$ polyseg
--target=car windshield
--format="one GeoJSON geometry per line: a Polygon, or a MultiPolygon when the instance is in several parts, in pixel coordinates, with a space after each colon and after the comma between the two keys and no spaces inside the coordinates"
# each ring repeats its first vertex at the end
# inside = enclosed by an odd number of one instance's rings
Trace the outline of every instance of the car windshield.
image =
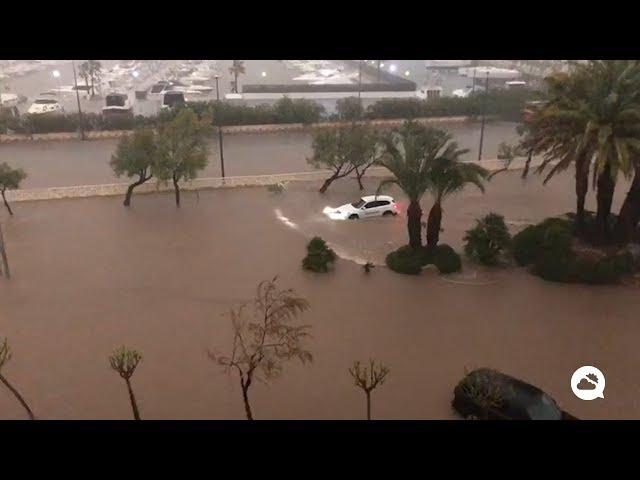
{"type": "Polygon", "coordinates": [[[362,199],[359,199],[358,201],[351,204],[353,207],[358,208],[362,207],[366,202],[362,199]]]}

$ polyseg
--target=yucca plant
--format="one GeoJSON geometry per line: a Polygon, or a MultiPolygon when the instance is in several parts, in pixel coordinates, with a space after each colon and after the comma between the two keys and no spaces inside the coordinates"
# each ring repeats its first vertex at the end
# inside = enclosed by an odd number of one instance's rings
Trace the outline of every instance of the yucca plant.
{"type": "Polygon", "coordinates": [[[511,237],[502,215],[491,213],[476,221],[476,226],[467,231],[464,239],[465,245],[464,249],[467,256],[485,265],[496,265],[500,259],[500,254],[508,249],[511,241],[511,237]]]}

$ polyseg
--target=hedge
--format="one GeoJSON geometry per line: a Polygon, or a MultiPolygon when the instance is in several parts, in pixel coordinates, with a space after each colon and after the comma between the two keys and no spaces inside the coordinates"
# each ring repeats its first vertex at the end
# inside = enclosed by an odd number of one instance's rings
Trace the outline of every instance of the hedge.
{"type": "MultiPolygon", "coordinates": [[[[364,119],[407,119],[423,117],[476,116],[482,112],[486,101],[486,113],[504,120],[519,121],[524,102],[532,97],[532,92],[524,90],[515,91],[503,90],[490,91],[487,96],[479,94],[464,98],[445,97],[428,100],[414,98],[402,99],[383,99],[369,106],[364,113],[364,119]]],[[[248,106],[224,102],[193,102],[186,104],[200,116],[210,117],[214,123],[226,126],[299,123],[308,124],[337,119],[336,115],[327,115],[323,106],[307,99],[291,99],[286,97],[271,105],[248,106]]],[[[73,132],[79,129],[79,115],[75,113],[57,115],[22,115],[20,119],[0,119],[0,133],[5,133],[9,130],[22,134],[35,133],[73,132]]],[[[85,131],[116,130],[127,130],[137,127],[155,125],[157,122],[172,118],[178,110],[169,110],[150,117],[116,116],[108,117],[95,113],[83,113],[85,131]]]]}

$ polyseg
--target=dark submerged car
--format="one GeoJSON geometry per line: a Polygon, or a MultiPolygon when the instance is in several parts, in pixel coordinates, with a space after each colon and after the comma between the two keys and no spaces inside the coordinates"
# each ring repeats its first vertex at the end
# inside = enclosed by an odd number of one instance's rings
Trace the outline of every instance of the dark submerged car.
{"type": "Polygon", "coordinates": [[[538,388],[532,385],[492,369],[482,368],[468,373],[458,384],[454,390],[453,408],[464,418],[474,418],[490,420],[576,420],[576,418],[561,409],[553,398],[538,388]]]}

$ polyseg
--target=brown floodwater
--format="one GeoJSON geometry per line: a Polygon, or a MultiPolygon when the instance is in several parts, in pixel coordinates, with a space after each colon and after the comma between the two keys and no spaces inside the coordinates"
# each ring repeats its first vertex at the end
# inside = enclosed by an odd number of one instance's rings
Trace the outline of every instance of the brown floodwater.
{"type": "MultiPolygon", "coordinates": [[[[378,266],[367,276],[356,263],[340,258],[333,273],[322,275],[301,270],[307,238],[320,233],[344,256],[367,255],[377,259],[406,240],[404,217],[331,223],[318,219],[319,207],[341,204],[359,194],[353,181],[344,179],[323,198],[315,190],[320,183],[291,184],[286,193],[276,196],[259,187],[185,193],[183,208],[176,209],[171,194],[137,195],[130,210],[122,207],[120,198],[91,198],[17,204],[14,218],[0,212],[13,274],[10,282],[0,277],[0,336],[8,336],[15,356],[2,372],[19,388],[40,419],[114,419],[131,417],[125,384],[108,366],[107,354],[122,344],[139,349],[145,357],[132,379],[143,419],[215,419],[244,418],[238,379],[223,372],[207,358],[207,349],[229,350],[231,337],[228,309],[253,296],[257,282],[278,275],[281,287],[293,287],[312,304],[301,320],[312,325],[313,338],[307,343],[314,356],[313,365],[288,364],[282,377],[267,386],[257,382],[251,394],[256,419],[362,419],[365,412],[364,395],[354,387],[347,370],[355,359],[377,358],[392,369],[388,381],[373,394],[373,417],[389,419],[455,419],[450,406],[452,390],[467,368],[491,366],[539,386],[553,396],[564,408],[581,418],[640,418],[640,377],[636,374],[640,359],[640,290],[636,287],[563,285],[546,282],[517,268],[482,270],[466,263],[464,275],[445,278],[426,272],[419,276],[403,276],[378,266]],[[570,391],[570,378],[575,368],[586,364],[599,367],[608,379],[604,400],[578,401],[570,391]]],[[[484,196],[470,189],[445,203],[443,240],[459,248],[463,233],[478,215],[494,209],[513,222],[528,222],[571,209],[573,205],[572,175],[562,175],[543,188],[538,179],[522,184],[516,173],[496,177],[484,196]]],[[[6,389],[0,388],[0,418],[24,418],[24,411],[6,389]]]]}
{"type": "MultiPolygon", "coordinates": [[[[0,163],[6,162],[15,167],[23,168],[28,175],[21,188],[34,188],[102,184],[128,181],[126,177],[116,178],[109,165],[109,161],[116,148],[118,139],[85,141],[55,141],[0,144],[0,163]]],[[[226,176],[237,176],[300,172],[313,170],[306,160],[312,153],[312,135],[308,132],[282,132],[266,134],[226,134],[223,140],[226,176]]],[[[495,159],[500,141],[514,142],[518,139],[514,123],[504,122],[491,122],[486,125],[483,152],[483,158],[495,159]]],[[[466,158],[477,160],[481,125],[475,123],[444,123],[435,125],[450,132],[463,148],[471,149],[466,158]]],[[[221,177],[219,149],[217,138],[210,143],[209,163],[198,176],[203,177],[221,177]]]]}

